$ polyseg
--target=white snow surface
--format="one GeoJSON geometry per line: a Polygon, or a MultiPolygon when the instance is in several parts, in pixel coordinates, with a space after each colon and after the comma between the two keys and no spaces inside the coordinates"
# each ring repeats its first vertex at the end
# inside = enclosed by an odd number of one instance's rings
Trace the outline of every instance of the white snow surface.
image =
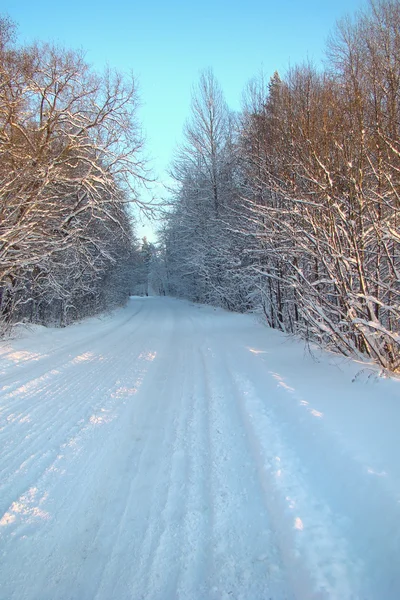
{"type": "Polygon", "coordinates": [[[400,381],[379,376],[373,367],[319,351],[308,352],[302,343],[263,326],[254,318],[172,299],[133,297],[125,309],[60,330],[36,328],[0,345],[0,600],[171,600],[396,599],[400,598],[400,381]]]}

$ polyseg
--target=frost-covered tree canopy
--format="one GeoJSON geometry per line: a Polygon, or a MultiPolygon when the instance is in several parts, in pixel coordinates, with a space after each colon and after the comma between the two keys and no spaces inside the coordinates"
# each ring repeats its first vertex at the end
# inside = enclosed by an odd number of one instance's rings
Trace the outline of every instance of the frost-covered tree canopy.
{"type": "Polygon", "coordinates": [[[15,28],[8,19],[0,19],[0,302],[2,326],[21,317],[41,322],[57,321],[61,323],[124,301],[128,294],[134,241],[131,218],[127,208],[129,202],[137,201],[137,185],[147,177],[141,151],[143,143],[137,118],[137,94],[135,81],[108,69],[100,75],[92,71],[85,62],[81,53],[43,44],[20,48],[14,44],[15,28]]]}

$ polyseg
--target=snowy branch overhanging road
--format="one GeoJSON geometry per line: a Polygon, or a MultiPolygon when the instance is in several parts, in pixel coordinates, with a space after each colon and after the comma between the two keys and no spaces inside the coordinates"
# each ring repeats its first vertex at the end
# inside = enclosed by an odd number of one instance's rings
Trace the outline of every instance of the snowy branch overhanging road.
{"type": "Polygon", "coordinates": [[[304,351],[304,346],[258,324],[253,318],[164,298],[132,298],[127,307],[104,319],[92,319],[63,330],[37,330],[27,336],[0,345],[0,600],[176,600],[355,598],[388,600],[400,597],[399,559],[400,479],[399,443],[400,392],[399,381],[367,377],[361,365],[323,353],[317,362],[304,351]]]}

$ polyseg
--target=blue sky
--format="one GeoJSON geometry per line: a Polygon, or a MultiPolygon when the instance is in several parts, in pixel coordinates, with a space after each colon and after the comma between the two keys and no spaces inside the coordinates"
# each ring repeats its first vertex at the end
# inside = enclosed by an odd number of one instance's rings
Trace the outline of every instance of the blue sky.
{"type": "Polygon", "coordinates": [[[309,58],[317,64],[323,59],[326,40],[337,19],[366,5],[363,0],[302,0],[263,0],[204,0],[195,2],[174,0],[110,1],[71,0],[65,3],[52,0],[0,0],[0,13],[7,14],[19,25],[19,41],[29,42],[35,39],[55,42],[73,48],[84,48],[88,62],[100,71],[106,64],[124,71],[132,70],[138,79],[142,101],[141,118],[148,141],[147,147],[157,174],[162,181],[174,148],[179,141],[185,119],[189,115],[191,89],[203,68],[212,67],[224,91],[229,106],[235,110],[240,109],[241,95],[246,82],[263,68],[268,77],[277,69],[282,74],[288,67],[309,58]]]}

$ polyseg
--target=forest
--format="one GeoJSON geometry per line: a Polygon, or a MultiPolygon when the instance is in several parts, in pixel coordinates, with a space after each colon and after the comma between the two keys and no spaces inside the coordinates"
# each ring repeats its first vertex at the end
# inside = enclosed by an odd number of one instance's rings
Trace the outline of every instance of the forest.
{"type": "Polygon", "coordinates": [[[147,182],[148,174],[142,151],[143,139],[137,117],[138,96],[135,81],[109,68],[99,75],[86,64],[82,52],[68,50],[43,43],[22,47],[16,45],[16,26],[10,19],[2,17],[0,24],[0,331],[5,332],[12,323],[23,321],[45,324],[65,325],[72,321],[125,303],[140,270],[141,256],[134,232],[134,222],[129,205],[141,203],[137,191],[147,182]]]}
{"type": "Polygon", "coordinates": [[[17,321],[62,324],[122,304],[138,285],[147,290],[242,312],[259,311],[268,325],[348,356],[374,359],[383,369],[400,370],[400,2],[393,0],[375,0],[363,11],[338,23],[329,40],[323,70],[308,62],[291,67],[285,74],[258,75],[245,86],[241,112],[231,112],[212,69],[205,69],[193,90],[191,111],[171,165],[172,188],[168,192],[160,224],[158,245],[138,244],[130,205],[141,205],[139,190],[149,180],[137,114],[138,97],[135,81],[109,69],[99,75],[86,64],[82,54],[41,43],[25,48],[15,45],[15,25],[5,17],[0,22],[0,314],[2,330],[17,321]]]}
{"type": "Polygon", "coordinates": [[[328,43],[325,68],[321,70],[308,63],[292,66],[282,78],[276,71],[268,81],[262,74],[249,82],[243,94],[243,111],[234,115],[225,103],[223,92],[211,70],[205,70],[193,92],[191,113],[184,130],[184,140],[174,156],[171,174],[174,179],[173,204],[161,232],[162,248],[158,268],[165,281],[166,293],[239,311],[261,310],[268,325],[352,357],[370,357],[385,369],[400,370],[400,58],[400,2],[385,0],[370,3],[366,11],[339,22],[328,43]]]}

